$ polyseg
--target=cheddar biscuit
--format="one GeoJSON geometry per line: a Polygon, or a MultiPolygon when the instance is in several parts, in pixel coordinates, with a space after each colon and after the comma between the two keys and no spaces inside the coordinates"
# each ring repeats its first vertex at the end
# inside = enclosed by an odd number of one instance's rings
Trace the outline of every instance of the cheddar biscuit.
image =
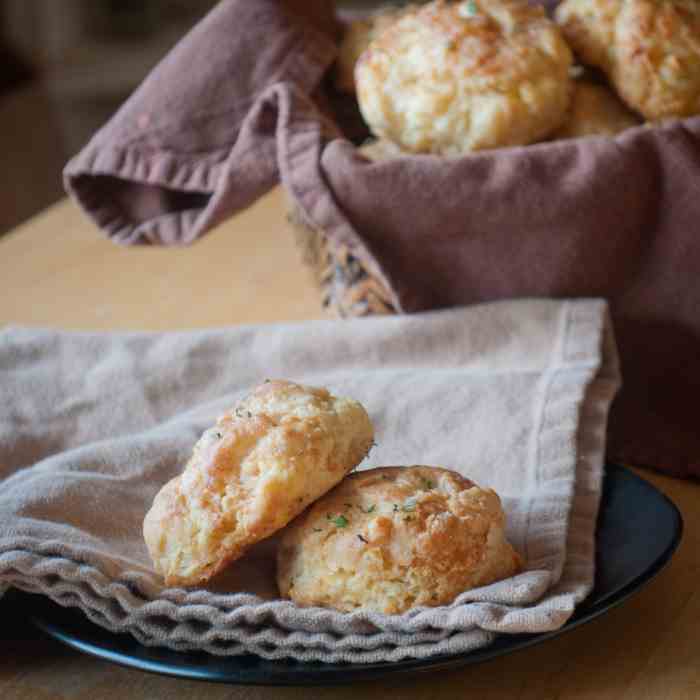
{"type": "Polygon", "coordinates": [[[611,80],[617,92],[629,107],[652,121],[700,114],[700,3],[695,0],[564,0],[557,9],[556,17],[568,41],[584,62],[601,68],[611,80]]]}
{"type": "Polygon", "coordinates": [[[541,7],[534,7],[521,0],[470,0],[454,3],[436,0],[407,13],[377,37],[359,59],[355,72],[358,100],[362,115],[375,136],[394,142],[405,152],[457,155],[474,150],[528,144],[544,138],[563,123],[570,101],[572,55],[557,26],[546,17],[541,7]]]}
{"type": "Polygon", "coordinates": [[[450,603],[463,591],[514,575],[522,566],[520,558],[504,536],[505,517],[498,497],[494,491],[480,488],[455,472],[440,468],[414,466],[410,467],[382,467],[352,474],[287,527],[279,544],[277,577],[280,593],[303,606],[324,606],[347,612],[362,608],[396,615],[416,606],[436,606],[450,603]]]}
{"type": "Polygon", "coordinates": [[[351,399],[333,396],[325,389],[302,386],[288,381],[270,381],[258,387],[203,434],[182,474],[166,484],[157,495],[144,521],[144,537],[156,570],[162,574],[167,585],[190,585],[207,580],[244,553],[249,546],[282,528],[308,505],[335,485],[366,456],[373,442],[373,427],[363,407],[351,399]]]}
{"type": "Polygon", "coordinates": [[[564,124],[551,138],[558,139],[576,138],[590,136],[613,136],[629,128],[639,125],[642,121],[629,110],[611,90],[605,86],[581,80],[575,82],[572,104],[564,124]]]}

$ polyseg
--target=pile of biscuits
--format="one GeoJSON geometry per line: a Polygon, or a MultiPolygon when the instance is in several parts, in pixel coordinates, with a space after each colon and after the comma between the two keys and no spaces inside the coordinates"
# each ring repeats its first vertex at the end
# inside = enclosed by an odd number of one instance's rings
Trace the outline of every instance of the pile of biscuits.
{"type": "Polygon", "coordinates": [[[542,7],[523,0],[434,0],[426,4],[380,10],[370,18],[350,24],[342,44],[336,68],[336,86],[341,90],[355,93],[363,117],[375,137],[392,145],[368,156],[384,158],[403,153],[427,153],[453,157],[477,150],[530,144],[547,140],[595,135],[613,135],[641,123],[700,115],[700,3],[696,0],[562,0],[551,20],[542,7]]]}
{"type": "Polygon", "coordinates": [[[262,383],[201,436],[184,471],[161,488],[144,520],[143,535],[155,568],[169,585],[200,586],[241,557],[253,544],[278,532],[282,535],[277,552],[277,582],[280,594],[303,606],[322,606],[344,611],[363,609],[397,615],[413,607],[448,605],[463,591],[512,576],[522,569],[522,560],[505,538],[505,517],[498,495],[447,469],[421,466],[372,468],[348,475],[367,455],[374,442],[374,429],[365,409],[355,400],[331,395],[327,390],[280,380],[262,383]]]}

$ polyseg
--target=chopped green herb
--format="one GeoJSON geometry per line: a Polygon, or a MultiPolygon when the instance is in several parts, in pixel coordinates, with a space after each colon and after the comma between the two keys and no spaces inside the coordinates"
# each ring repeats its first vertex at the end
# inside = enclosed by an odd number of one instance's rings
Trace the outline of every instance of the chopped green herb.
{"type": "Polygon", "coordinates": [[[470,16],[474,16],[479,13],[479,9],[475,1],[476,0],[470,0],[465,3],[466,13],[470,16]]]}
{"type": "Polygon", "coordinates": [[[404,512],[411,512],[415,510],[416,504],[415,500],[411,499],[407,499],[402,506],[401,509],[404,512]]]}
{"type": "Polygon", "coordinates": [[[322,532],[322,528],[313,528],[313,532],[322,532]]]}
{"type": "Polygon", "coordinates": [[[363,543],[367,544],[368,542],[368,540],[364,538],[361,534],[358,534],[357,536],[363,543]]]}
{"type": "Polygon", "coordinates": [[[339,515],[339,516],[333,519],[332,521],[337,527],[342,528],[346,528],[349,523],[348,519],[343,516],[344,515],[339,515]]]}
{"type": "Polygon", "coordinates": [[[399,511],[399,507],[398,504],[393,504],[393,512],[397,512],[399,511]]]}
{"type": "Polygon", "coordinates": [[[424,487],[428,490],[435,488],[435,483],[431,480],[426,478],[422,478],[421,480],[424,487]]]}
{"type": "Polygon", "coordinates": [[[221,439],[223,437],[222,433],[217,431],[216,433],[215,431],[215,435],[217,439],[221,439]]]}
{"type": "Polygon", "coordinates": [[[376,507],[375,504],[373,504],[364,509],[360,506],[360,509],[364,511],[363,512],[368,514],[373,512],[374,511],[376,507]]]}

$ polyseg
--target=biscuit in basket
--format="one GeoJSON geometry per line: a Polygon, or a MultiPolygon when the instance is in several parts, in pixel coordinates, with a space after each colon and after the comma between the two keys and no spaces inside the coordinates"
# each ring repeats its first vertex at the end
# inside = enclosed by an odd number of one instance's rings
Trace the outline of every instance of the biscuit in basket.
{"type": "Polygon", "coordinates": [[[258,387],[203,434],[182,474],[166,484],[157,495],[144,521],[144,537],[156,570],[161,573],[167,585],[192,585],[209,579],[243,554],[248,547],[283,527],[312,502],[335,485],[366,456],[373,442],[373,427],[363,407],[352,399],[332,396],[326,389],[303,386],[286,381],[270,381],[258,387]]]}
{"type": "Polygon", "coordinates": [[[360,153],[368,159],[374,162],[380,162],[393,159],[402,155],[401,150],[394,144],[388,141],[380,139],[370,139],[361,145],[358,149],[360,153]]]}
{"type": "Polygon", "coordinates": [[[572,47],[584,62],[602,69],[609,77],[618,93],[628,106],[652,121],[700,114],[700,3],[696,0],[564,0],[557,9],[556,17],[572,47]]]}
{"type": "Polygon", "coordinates": [[[417,606],[437,606],[451,603],[463,591],[515,575],[522,567],[521,558],[504,537],[505,518],[497,493],[488,489],[482,489],[452,470],[414,465],[410,467],[381,467],[352,474],[295,520],[283,532],[278,554],[277,576],[280,593],[303,606],[324,606],[347,612],[361,608],[395,615],[417,606]]]}
{"type": "Polygon", "coordinates": [[[551,138],[556,139],[576,138],[590,136],[613,136],[629,128],[640,125],[641,121],[636,115],[632,113],[608,87],[583,80],[575,82],[574,94],[571,107],[565,123],[551,138]]]}
{"type": "Polygon", "coordinates": [[[470,0],[454,3],[436,0],[420,8],[408,12],[377,37],[359,59],[355,72],[358,101],[363,117],[375,136],[394,142],[405,152],[457,155],[474,150],[528,144],[546,137],[563,123],[570,103],[572,54],[555,23],[549,20],[541,7],[530,6],[522,0],[470,0]]]}
{"type": "Polygon", "coordinates": [[[354,73],[357,60],[375,38],[404,14],[414,7],[410,5],[405,8],[390,6],[380,8],[366,18],[352,21],[347,24],[340,47],[334,73],[334,80],[335,86],[339,91],[351,94],[355,94],[355,82],[354,73]]]}

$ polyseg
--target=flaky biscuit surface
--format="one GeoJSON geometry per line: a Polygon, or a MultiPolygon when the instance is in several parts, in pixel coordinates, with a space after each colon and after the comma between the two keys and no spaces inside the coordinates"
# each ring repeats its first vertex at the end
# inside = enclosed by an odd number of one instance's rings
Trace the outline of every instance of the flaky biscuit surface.
{"type": "Polygon", "coordinates": [[[358,100],[364,118],[375,135],[393,142],[406,152],[457,155],[474,150],[526,144],[542,139],[562,124],[569,104],[571,87],[569,71],[572,61],[571,53],[557,26],[545,16],[541,7],[530,6],[521,0],[472,0],[454,3],[435,0],[422,8],[409,12],[377,37],[359,59],[355,72],[358,100]]]}
{"type": "Polygon", "coordinates": [[[556,16],[567,39],[583,61],[601,68],[609,77],[617,92],[629,107],[653,121],[676,117],[685,117],[700,114],[700,3],[696,0],[565,0],[557,9],[556,16]]]}
{"type": "Polygon", "coordinates": [[[308,505],[335,485],[366,456],[373,441],[373,428],[367,413],[359,403],[350,399],[332,396],[326,389],[303,386],[287,381],[270,381],[258,387],[201,436],[183,473],[166,484],[157,495],[144,521],[144,537],[155,568],[169,585],[192,585],[207,580],[244,553],[248,547],[283,527],[308,505]]]}
{"type": "Polygon", "coordinates": [[[494,491],[480,488],[458,474],[446,469],[417,466],[413,467],[382,467],[351,474],[285,529],[278,551],[278,585],[281,594],[304,606],[319,605],[347,612],[361,608],[395,615],[417,606],[436,606],[450,603],[465,590],[514,575],[523,566],[520,558],[504,536],[505,517],[498,497],[494,491]]]}
{"type": "Polygon", "coordinates": [[[627,108],[613,92],[606,86],[581,80],[575,82],[574,94],[571,107],[563,127],[556,132],[552,138],[557,139],[576,138],[590,136],[613,136],[629,128],[639,125],[641,120],[627,108]]]}

